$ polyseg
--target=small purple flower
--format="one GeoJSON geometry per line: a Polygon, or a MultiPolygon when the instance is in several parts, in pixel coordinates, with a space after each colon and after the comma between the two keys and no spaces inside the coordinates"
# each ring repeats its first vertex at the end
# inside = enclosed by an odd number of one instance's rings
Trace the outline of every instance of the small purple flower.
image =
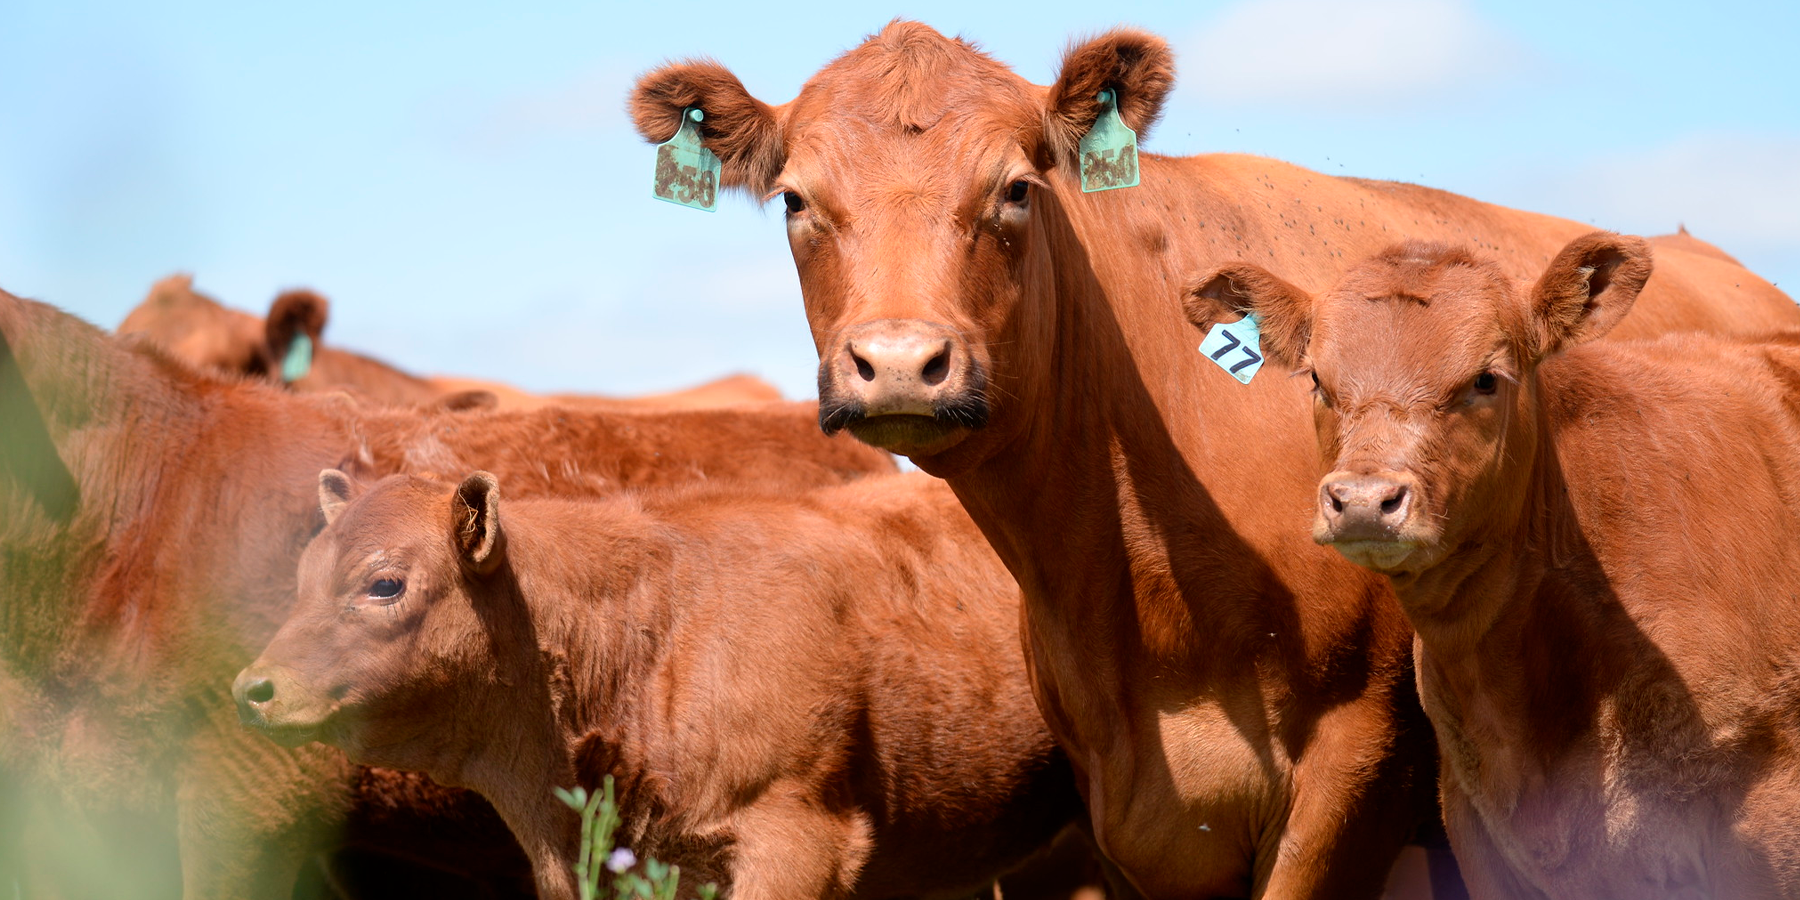
{"type": "Polygon", "coordinates": [[[637,861],[634,853],[628,848],[621,847],[612,851],[606,862],[606,867],[616,874],[622,874],[635,865],[637,861]]]}

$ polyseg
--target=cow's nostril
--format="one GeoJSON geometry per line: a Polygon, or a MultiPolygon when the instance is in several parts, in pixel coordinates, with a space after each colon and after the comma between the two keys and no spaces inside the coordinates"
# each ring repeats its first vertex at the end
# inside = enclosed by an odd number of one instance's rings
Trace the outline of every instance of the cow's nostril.
{"type": "Polygon", "coordinates": [[[860,356],[852,353],[852,357],[859,375],[865,382],[872,382],[876,376],[872,365],[860,356]]]}
{"type": "Polygon", "coordinates": [[[1399,509],[1406,498],[1407,492],[1406,487],[1402,486],[1396,489],[1392,496],[1382,501],[1381,508],[1382,515],[1391,515],[1399,509]]]}
{"type": "Polygon", "coordinates": [[[935,385],[944,381],[948,375],[951,349],[946,345],[942,351],[928,360],[922,370],[921,375],[925,383],[929,385],[935,385]]]}
{"type": "Polygon", "coordinates": [[[249,702],[259,704],[267,703],[273,699],[275,692],[275,687],[270,679],[259,679],[248,686],[245,692],[245,697],[249,702]]]}
{"type": "Polygon", "coordinates": [[[1344,511],[1344,501],[1335,490],[1327,492],[1334,512],[1341,513],[1344,511]]]}

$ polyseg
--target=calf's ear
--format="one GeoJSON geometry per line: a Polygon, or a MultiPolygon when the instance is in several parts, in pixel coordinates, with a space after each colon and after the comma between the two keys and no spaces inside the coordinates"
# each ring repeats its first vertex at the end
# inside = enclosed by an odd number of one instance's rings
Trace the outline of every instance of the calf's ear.
{"type": "Polygon", "coordinates": [[[1165,40],[1146,32],[1119,27],[1066,50],[1057,80],[1049,90],[1046,124],[1049,145],[1058,161],[1075,160],[1080,139],[1092,128],[1102,109],[1097,97],[1102,90],[1113,90],[1121,119],[1142,140],[1159,117],[1175,78],[1173,54],[1165,40]]]}
{"type": "Polygon", "coordinates": [[[319,346],[329,313],[329,303],[324,297],[310,290],[290,290],[279,295],[272,304],[265,320],[264,352],[269,363],[269,371],[280,375],[287,367],[289,353],[294,352],[294,338],[303,334],[312,342],[305,352],[309,362],[313,350],[319,346]]]}
{"type": "Polygon", "coordinates": [[[1605,335],[1625,316],[1653,271],[1652,250],[1642,238],[1598,230],[1571,241],[1551,262],[1531,292],[1531,312],[1538,342],[1537,353],[1541,357],[1605,335]]]}
{"type": "Polygon", "coordinates": [[[344,472],[334,469],[322,470],[319,476],[319,494],[320,508],[328,524],[335,520],[342,510],[359,492],[354,482],[344,472]]]}
{"type": "Polygon", "coordinates": [[[1247,263],[1229,263],[1201,275],[1189,283],[1184,295],[1183,306],[1189,322],[1204,333],[1219,322],[1233,321],[1244,315],[1254,315],[1258,318],[1262,351],[1267,358],[1291,370],[1303,367],[1312,325],[1313,298],[1304,291],[1257,266],[1247,263]]]}
{"type": "Polygon", "coordinates": [[[496,477],[485,471],[477,471],[466,477],[457,488],[452,499],[453,539],[463,564],[473,572],[484,575],[497,567],[503,557],[504,545],[498,510],[500,495],[496,477]]]}
{"type": "Polygon", "coordinates": [[[651,143],[662,143],[676,135],[685,109],[700,108],[704,118],[698,125],[703,145],[719,158],[721,186],[746,190],[758,199],[770,191],[785,162],[785,150],[775,109],[751,96],[736,76],[717,62],[703,59],[669,63],[640,76],[627,103],[638,134],[651,143]]]}

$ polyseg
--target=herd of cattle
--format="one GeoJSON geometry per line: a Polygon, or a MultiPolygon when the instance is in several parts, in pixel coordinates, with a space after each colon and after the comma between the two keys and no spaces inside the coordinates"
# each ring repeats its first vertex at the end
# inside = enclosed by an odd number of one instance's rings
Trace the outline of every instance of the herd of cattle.
{"type": "Polygon", "coordinates": [[[1118,29],[1070,48],[1054,85],[1033,86],[967,43],[900,20],[824,67],[785,106],[766,105],[710,60],[668,64],[641,77],[628,103],[638,131],[656,143],[695,125],[725,187],[781,199],[820,365],[816,408],[742,375],[657,397],[537,396],[498,383],[414,376],[323,341],[326,301],[292,290],[258,318],[165,279],[111,336],[48,306],[0,293],[0,891],[20,897],[574,897],[580,822],[552,788],[615,779],[627,845],[735,898],[1130,897],[1499,898],[1800,897],[1800,308],[1727,254],[1683,232],[1644,241],[1407,184],[1334,177],[1251,156],[1140,157],[1136,186],[1086,193],[1078,174],[1084,138],[1104,115],[1145,134],[1174,82],[1172,53],[1153,35],[1118,29]],[[142,875],[103,881],[108,859],[142,875]]]}

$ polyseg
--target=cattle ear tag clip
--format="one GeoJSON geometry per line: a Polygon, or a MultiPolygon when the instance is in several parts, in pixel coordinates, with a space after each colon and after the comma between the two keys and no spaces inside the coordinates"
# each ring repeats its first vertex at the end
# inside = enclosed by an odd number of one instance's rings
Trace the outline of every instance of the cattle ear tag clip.
{"type": "Polygon", "coordinates": [[[281,376],[284,383],[293,383],[305,377],[311,369],[314,348],[312,339],[306,333],[299,333],[294,336],[282,361],[281,376]]]}
{"type": "Polygon", "coordinates": [[[1102,109],[1092,128],[1078,143],[1082,189],[1085,193],[1138,186],[1139,182],[1139,168],[1135,132],[1123,123],[1118,112],[1115,91],[1109,89],[1100,91],[1097,97],[1102,109]]]}
{"type": "Polygon", "coordinates": [[[1241,383],[1248,385],[1265,360],[1260,351],[1260,325],[1255,315],[1247,314],[1237,322],[1214,324],[1199,347],[1200,352],[1241,383]]]}
{"type": "Polygon", "coordinates": [[[716,155],[702,144],[698,125],[704,118],[704,112],[695,106],[683,110],[679,130],[667,141],[658,145],[652,195],[661,200],[710,212],[715,212],[721,165],[716,155]]]}

